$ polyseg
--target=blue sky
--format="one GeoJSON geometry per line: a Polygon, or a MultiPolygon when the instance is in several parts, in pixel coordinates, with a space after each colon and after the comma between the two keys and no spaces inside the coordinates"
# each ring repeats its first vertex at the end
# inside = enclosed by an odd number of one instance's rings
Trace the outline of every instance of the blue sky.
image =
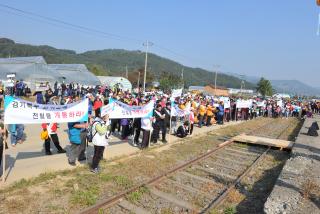
{"type": "Polygon", "coordinates": [[[263,76],[270,79],[297,79],[314,86],[320,87],[320,59],[320,38],[316,34],[318,15],[320,8],[316,6],[315,0],[270,0],[266,1],[258,0],[157,0],[98,0],[94,1],[82,0],[57,0],[53,1],[35,0],[0,0],[0,3],[24,10],[113,34],[120,35],[116,37],[92,33],[87,33],[42,21],[35,18],[30,19],[20,15],[14,15],[12,11],[0,7],[0,37],[8,37],[20,42],[34,44],[47,44],[58,48],[71,49],[81,52],[88,50],[114,48],[121,48],[131,50],[143,49],[142,41],[148,39],[154,43],[150,51],[160,55],[177,61],[185,65],[213,70],[214,65],[220,65],[219,71],[256,76],[263,76]]]}

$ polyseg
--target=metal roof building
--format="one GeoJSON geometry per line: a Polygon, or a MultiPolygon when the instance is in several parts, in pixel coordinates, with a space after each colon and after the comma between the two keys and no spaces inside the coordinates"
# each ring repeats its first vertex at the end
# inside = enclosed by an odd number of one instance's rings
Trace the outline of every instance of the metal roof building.
{"type": "Polygon", "coordinates": [[[4,58],[0,58],[0,80],[7,81],[7,74],[15,74],[15,80],[22,80],[28,84],[33,91],[38,84],[48,82],[52,85],[56,82],[60,82],[65,81],[67,84],[72,82],[77,83],[84,85],[88,85],[92,86],[101,84],[99,80],[95,75],[90,72],[84,64],[47,64],[45,60],[42,56],[36,56],[32,57],[26,57],[4,58]]]}
{"type": "Polygon", "coordinates": [[[53,83],[59,80],[60,75],[57,73],[53,73],[49,71],[46,62],[42,56],[37,56],[33,57],[26,57],[4,58],[0,58],[0,80],[7,80],[7,75],[11,74],[15,74],[15,80],[21,80],[25,81],[29,85],[31,89],[34,89],[36,84],[42,82],[48,82],[53,83]]]}
{"type": "Polygon", "coordinates": [[[111,88],[115,87],[117,84],[119,87],[119,88],[126,91],[127,90],[131,91],[132,90],[132,86],[131,82],[127,79],[123,77],[104,76],[103,76],[97,76],[103,85],[105,85],[111,88]]]}
{"type": "Polygon", "coordinates": [[[74,83],[79,83],[85,85],[95,86],[96,85],[100,85],[101,83],[97,77],[87,69],[87,67],[83,64],[48,64],[48,68],[51,72],[52,73],[58,73],[61,78],[67,83],[76,82],[74,83]]]}

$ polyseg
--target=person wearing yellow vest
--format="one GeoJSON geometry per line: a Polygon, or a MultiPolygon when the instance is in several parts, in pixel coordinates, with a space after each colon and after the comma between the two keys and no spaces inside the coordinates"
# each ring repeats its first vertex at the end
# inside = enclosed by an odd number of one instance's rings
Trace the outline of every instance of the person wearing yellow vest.
{"type": "Polygon", "coordinates": [[[203,120],[206,112],[206,108],[204,104],[204,102],[202,102],[199,106],[198,111],[199,113],[198,118],[199,116],[199,121],[198,125],[200,129],[201,128],[203,124],[203,120]]]}
{"type": "Polygon", "coordinates": [[[213,116],[213,110],[214,110],[212,106],[209,104],[207,106],[207,112],[206,110],[207,117],[206,126],[210,126],[211,124],[211,119],[213,116]]]}

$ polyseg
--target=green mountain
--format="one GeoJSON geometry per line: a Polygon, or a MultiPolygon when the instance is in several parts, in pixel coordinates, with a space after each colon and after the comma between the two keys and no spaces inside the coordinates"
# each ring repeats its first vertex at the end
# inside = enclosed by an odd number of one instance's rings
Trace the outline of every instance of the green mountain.
{"type": "MultiPolygon", "coordinates": [[[[130,80],[133,81],[137,80],[138,71],[144,71],[145,52],[137,51],[131,51],[119,49],[112,49],[89,51],[77,54],[75,51],[70,50],[58,49],[44,45],[36,46],[32,45],[15,43],[14,41],[6,38],[0,38],[0,57],[43,56],[48,64],[73,63],[82,64],[86,64],[90,71],[98,75],[124,76],[126,67],[127,65],[130,80]]],[[[172,60],[150,53],[148,56],[148,72],[153,73],[149,76],[149,80],[157,81],[164,72],[170,72],[180,77],[182,68],[184,69],[184,76],[185,86],[196,85],[202,86],[214,83],[214,73],[208,71],[200,68],[195,68],[184,66],[172,60]]],[[[217,84],[219,86],[235,88],[240,88],[241,82],[239,78],[221,73],[218,73],[217,84]]],[[[253,89],[256,87],[253,83],[245,82],[246,88],[253,89]]],[[[141,79],[143,75],[141,72],[141,79]]]]}

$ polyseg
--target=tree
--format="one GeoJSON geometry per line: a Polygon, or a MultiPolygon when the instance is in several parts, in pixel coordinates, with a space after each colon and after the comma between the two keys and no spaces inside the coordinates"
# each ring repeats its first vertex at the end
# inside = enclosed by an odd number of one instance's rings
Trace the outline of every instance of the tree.
{"type": "Polygon", "coordinates": [[[107,76],[108,74],[108,73],[101,65],[93,64],[89,64],[87,65],[88,69],[89,70],[93,73],[98,76],[107,76]]]}
{"type": "Polygon", "coordinates": [[[182,79],[178,76],[168,72],[163,72],[161,76],[161,78],[159,82],[160,84],[160,88],[165,91],[170,90],[176,88],[181,88],[183,85],[182,79]]]}
{"type": "Polygon", "coordinates": [[[266,79],[265,79],[262,77],[258,83],[257,86],[257,90],[263,97],[268,96],[272,96],[273,92],[273,89],[270,81],[266,79]]]}

